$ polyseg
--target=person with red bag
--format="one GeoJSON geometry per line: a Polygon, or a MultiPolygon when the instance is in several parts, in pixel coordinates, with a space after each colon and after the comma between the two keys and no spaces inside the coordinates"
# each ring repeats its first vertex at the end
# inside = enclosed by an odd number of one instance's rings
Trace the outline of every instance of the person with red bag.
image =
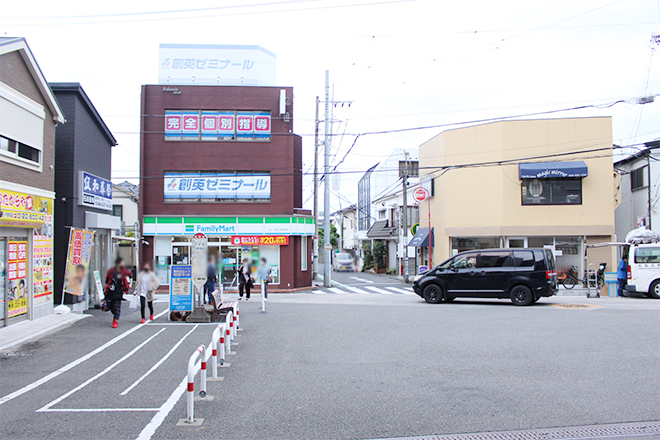
{"type": "Polygon", "coordinates": [[[115,266],[107,271],[106,277],[104,293],[110,311],[112,312],[113,316],[112,328],[117,328],[121,312],[121,304],[123,299],[123,295],[129,291],[130,285],[128,278],[128,270],[125,268],[124,261],[121,257],[118,257],[115,262],[115,266]]]}

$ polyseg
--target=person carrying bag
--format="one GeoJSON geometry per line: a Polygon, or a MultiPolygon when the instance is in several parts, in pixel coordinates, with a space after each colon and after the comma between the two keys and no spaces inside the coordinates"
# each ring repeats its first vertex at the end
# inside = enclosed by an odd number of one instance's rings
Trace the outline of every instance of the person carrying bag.
{"type": "Polygon", "coordinates": [[[124,261],[120,256],[115,262],[115,266],[109,270],[106,275],[104,294],[108,309],[112,312],[113,316],[112,328],[117,328],[121,312],[121,304],[123,299],[123,295],[128,292],[130,287],[126,273],[127,271],[124,265],[124,261]]]}
{"type": "Polygon", "coordinates": [[[155,292],[160,285],[159,281],[155,274],[151,270],[150,265],[147,263],[143,266],[143,270],[138,275],[135,290],[135,295],[139,295],[140,298],[141,320],[142,325],[146,322],[145,317],[146,305],[147,303],[150,311],[150,320],[154,320],[154,310],[153,303],[155,296],[155,292]]]}

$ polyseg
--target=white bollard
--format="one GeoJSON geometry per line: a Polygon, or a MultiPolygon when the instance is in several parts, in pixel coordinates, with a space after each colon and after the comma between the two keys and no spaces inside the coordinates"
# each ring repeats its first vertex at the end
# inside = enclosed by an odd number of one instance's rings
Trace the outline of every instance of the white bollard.
{"type": "Polygon", "coordinates": [[[206,395],[206,348],[202,343],[189,359],[187,375],[188,384],[187,393],[187,422],[191,424],[195,422],[194,417],[194,389],[195,365],[198,358],[200,358],[201,368],[201,372],[200,397],[204,398],[206,395]]]}
{"type": "Polygon", "coordinates": [[[266,311],[265,306],[266,308],[265,292],[266,294],[265,288],[266,290],[266,284],[262,279],[261,286],[261,311],[264,312],[266,311]]]}
{"type": "Polygon", "coordinates": [[[230,310],[226,315],[225,328],[225,345],[226,354],[231,354],[231,342],[233,338],[232,332],[233,326],[230,324],[233,324],[233,314],[230,310]]]}

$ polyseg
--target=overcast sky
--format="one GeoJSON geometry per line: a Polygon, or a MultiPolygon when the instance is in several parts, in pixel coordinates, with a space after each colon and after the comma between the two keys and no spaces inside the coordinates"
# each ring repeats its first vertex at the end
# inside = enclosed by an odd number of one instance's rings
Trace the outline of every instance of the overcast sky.
{"type": "MultiPolygon", "coordinates": [[[[660,93],[660,48],[652,60],[650,40],[653,33],[660,34],[660,0],[447,1],[431,0],[348,0],[140,1],[89,2],[59,1],[3,2],[0,24],[0,36],[25,36],[48,82],[80,82],[120,144],[113,151],[113,180],[138,178],[140,85],[157,83],[158,43],[240,44],[261,46],[277,54],[277,85],[294,87],[294,131],[304,136],[304,171],[310,171],[313,160],[313,136],[314,124],[314,97],[324,93],[324,70],[329,69],[337,100],[353,101],[352,107],[337,108],[334,117],[343,121],[334,128],[337,133],[355,133],[458,122],[566,108],[587,104],[606,104],[613,101],[660,93]],[[224,9],[158,14],[138,13],[219,7],[224,9]]],[[[561,113],[552,117],[612,115],[614,142],[623,146],[660,138],[660,97],[656,103],[642,106],[625,103],[606,109],[590,109],[561,113]]],[[[434,129],[361,137],[339,171],[364,171],[397,148],[416,147],[442,130],[434,129]]],[[[341,174],[341,193],[355,203],[359,174],[341,174]]],[[[333,162],[343,157],[355,138],[346,136],[333,142],[333,162]]],[[[347,205],[334,196],[330,202],[333,210],[347,205]]],[[[305,201],[311,193],[310,179],[305,177],[305,201]]]]}

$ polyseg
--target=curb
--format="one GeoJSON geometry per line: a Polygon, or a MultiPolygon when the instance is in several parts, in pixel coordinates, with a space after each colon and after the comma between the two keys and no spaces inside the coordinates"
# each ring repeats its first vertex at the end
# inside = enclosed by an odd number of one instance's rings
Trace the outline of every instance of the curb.
{"type": "MultiPolygon", "coordinates": [[[[58,330],[62,327],[77,321],[92,316],[87,314],[81,314],[74,313],[66,315],[56,315],[65,317],[52,324],[39,328],[23,337],[14,340],[10,342],[6,342],[0,346],[0,351],[3,351],[31,340],[36,339],[44,335],[58,330]]],[[[3,328],[4,332],[10,331],[18,331],[30,325],[38,325],[40,320],[48,317],[44,317],[33,321],[24,321],[9,327],[3,328]]],[[[0,341],[2,336],[3,331],[0,331],[0,341]]]]}

